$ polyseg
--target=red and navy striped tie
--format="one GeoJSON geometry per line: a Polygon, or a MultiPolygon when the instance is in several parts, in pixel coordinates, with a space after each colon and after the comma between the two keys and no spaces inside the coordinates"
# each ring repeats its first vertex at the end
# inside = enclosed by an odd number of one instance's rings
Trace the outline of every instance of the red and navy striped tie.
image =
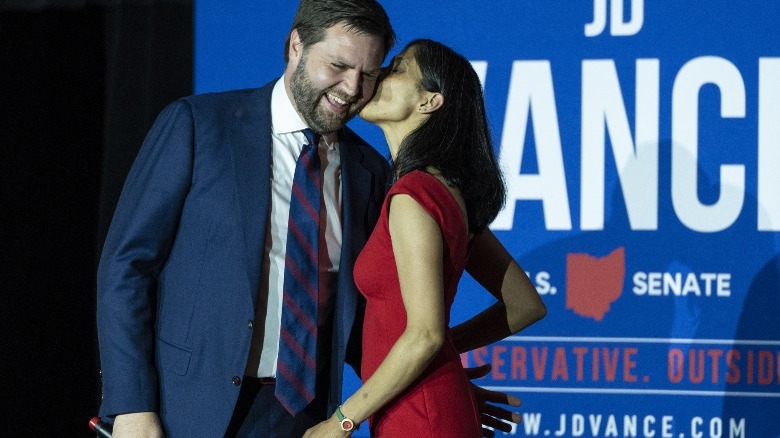
{"type": "Polygon", "coordinates": [[[282,405],[294,416],[311,402],[315,395],[319,269],[318,259],[319,251],[319,231],[321,184],[318,145],[319,136],[308,128],[304,132],[309,143],[304,146],[295,169],[290,206],[283,287],[282,315],[275,395],[282,405]]]}

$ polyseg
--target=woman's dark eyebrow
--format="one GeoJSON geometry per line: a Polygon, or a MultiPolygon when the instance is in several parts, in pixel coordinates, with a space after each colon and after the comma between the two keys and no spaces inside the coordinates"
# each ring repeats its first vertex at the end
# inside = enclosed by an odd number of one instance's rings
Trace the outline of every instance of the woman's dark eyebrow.
{"type": "Polygon", "coordinates": [[[390,65],[393,66],[394,66],[401,63],[403,61],[405,61],[405,58],[399,55],[396,55],[392,60],[390,65]]]}

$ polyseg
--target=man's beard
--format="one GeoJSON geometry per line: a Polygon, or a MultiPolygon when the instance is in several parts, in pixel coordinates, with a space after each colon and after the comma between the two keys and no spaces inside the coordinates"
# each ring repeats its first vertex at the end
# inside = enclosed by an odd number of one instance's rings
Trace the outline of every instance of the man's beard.
{"type": "Polygon", "coordinates": [[[299,113],[310,128],[319,133],[327,133],[336,131],[342,128],[345,123],[355,116],[358,111],[355,103],[351,103],[347,110],[340,114],[320,108],[320,99],[329,92],[345,100],[351,100],[331,88],[324,90],[316,90],[312,84],[306,66],[306,55],[304,54],[291,77],[290,86],[293,97],[299,113]]]}

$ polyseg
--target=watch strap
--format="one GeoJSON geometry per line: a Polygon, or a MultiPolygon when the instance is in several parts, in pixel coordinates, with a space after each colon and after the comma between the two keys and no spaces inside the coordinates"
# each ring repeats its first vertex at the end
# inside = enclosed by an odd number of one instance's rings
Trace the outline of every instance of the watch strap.
{"type": "Polygon", "coordinates": [[[341,429],[344,431],[350,432],[355,430],[359,428],[359,424],[356,423],[351,419],[347,417],[342,413],[340,404],[336,409],[335,413],[340,424],[341,429]]]}

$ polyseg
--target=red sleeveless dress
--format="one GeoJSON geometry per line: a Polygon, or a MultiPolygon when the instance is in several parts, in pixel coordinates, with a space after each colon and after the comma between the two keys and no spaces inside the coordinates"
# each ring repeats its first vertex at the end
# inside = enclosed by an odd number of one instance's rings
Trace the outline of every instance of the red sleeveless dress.
{"type": "MultiPolygon", "coordinates": [[[[365,247],[357,259],[354,269],[355,282],[367,301],[363,331],[362,377],[364,381],[372,375],[405,329],[406,313],[401,296],[398,276],[388,224],[389,207],[393,194],[405,194],[411,196],[440,226],[444,242],[443,258],[444,300],[447,328],[450,318],[450,309],[468,257],[468,232],[461,208],[443,183],[434,176],[422,171],[412,171],[396,181],[384,202],[379,220],[365,247]]],[[[481,427],[476,401],[452,340],[452,334],[448,328],[445,343],[423,374],[395,399],[378,411],[370,420],[371,435],[375,437],[481,437],[481,427]]]]}

